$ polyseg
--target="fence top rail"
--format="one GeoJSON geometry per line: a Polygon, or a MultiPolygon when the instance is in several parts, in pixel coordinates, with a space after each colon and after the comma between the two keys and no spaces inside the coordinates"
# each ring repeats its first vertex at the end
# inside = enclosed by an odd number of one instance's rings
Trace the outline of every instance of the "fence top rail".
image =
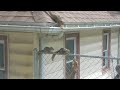
{"type": "MultiPolygon", "coordinates": [[[[66,54],[68,55],[62,54],[56,54],[57,55],[61,55],[70,56],[74,56],[85,57],[98,58],[113,59],[120,60],[120,58],[119,57],[115,57],[109,56],[110,57],[100,56],[88,55],[75,54],[66,54]]],[[[43,54],[49,54],[47,53],[40,53],[43,54]]],[[[48,53],[50,54],[54,54],[55,53],[48,53]]]]}
{"type": "MultiPolygon", "coordinates": [[[[52,52],[54,53],[40,53],[43,54],[52,54],[61,55],[70,56],[74,56],[85,57],[98,58],[113,59],[120,60],[120,58],[118,57],[113,57],[111,56],[107,57],[103,56],[99,56],[87,55],[75,54],[66,54],[68,55],[63,54],[59,54],[52,52]]],[[[33,51],[37,51],[36,47],[33,51]]]]}
{"type": "Polygon", "coordinates": [[[100,56],[96,56],[90,55],[86,55],[74,54],[68,54],[71,55],[76,56],[85,57],[98,58],[102,58],[109,59],[113,59],[120,60],[120,58],[114,57],[108,56],[110,57],[100,56]]]}

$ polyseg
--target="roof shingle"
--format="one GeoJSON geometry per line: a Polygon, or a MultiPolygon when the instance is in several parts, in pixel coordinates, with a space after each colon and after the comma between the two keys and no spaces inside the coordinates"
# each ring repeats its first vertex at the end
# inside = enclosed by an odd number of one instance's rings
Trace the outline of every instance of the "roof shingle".
{"type": "MultiPolygon", "coordinates": [[[[118,11],[50,11],[55,15],[60,16],[62,21],[65,22],[74,23],[74,22],[78,23],[83,22],[87,23],[88,22],[100,22],[105,21],[103,22],[116,21],[120,21],[120,12],[118,11]]],[[[50,22],[54,22],[54,20],[48,15],[43,11],[5,11],[0,11],[0,21],[16,21],[20,22],[18,21],[23,22],[39,22],[43,23],[50,22]],[[34,13],[32,14],[31,12],[32,12],[34,13]]]]}

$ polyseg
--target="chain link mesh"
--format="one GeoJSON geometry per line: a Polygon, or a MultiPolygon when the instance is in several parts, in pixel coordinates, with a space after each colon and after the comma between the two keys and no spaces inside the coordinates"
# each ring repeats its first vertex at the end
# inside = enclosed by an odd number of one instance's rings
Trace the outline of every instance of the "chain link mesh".
{"type": "Polygon", "coordinates": [[[116,72],[115,68],[117,64],[117,60],[119,60],[119,58],[109,57],[92,56],[86,55],[71,55],[73,54],[67,55],[61,55],[57,54],[52,62],[51,56],[52,58],[52,54],[43,54],[43,53],[39,55],[38,54],[36,50],[34,50],[34,76],[35,78],[48,79],[113,79],[117,73],[116,72]],[[77,68],[77,72],[74,72],[73,67],[74,66],[73,61],[76,60],[77,60],[78,64],[77,68]],[[38,63],[41,61],[42,61],[42,63],[38,63]],[[40,58],[41,56],[41,60],[40,58]],[[106,64],[103,64],[104,63],[106,64]]]}

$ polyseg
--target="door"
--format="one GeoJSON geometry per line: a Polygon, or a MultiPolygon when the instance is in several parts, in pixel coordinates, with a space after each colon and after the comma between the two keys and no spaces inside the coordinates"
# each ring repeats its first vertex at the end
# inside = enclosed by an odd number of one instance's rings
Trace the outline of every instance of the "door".
{"type": "MultiPolygon", "coordinates": [[[[76,38],[74,37],[70,37],[72,38],[67,38],[66,41],[66,48],[69,49],[71,54],[76,54],[76,38]]],[[[71,73],[72,62],[75,57],[73,56],[67,56],[66,59],[66,76],[69,80],[71,73]]]]}
{"type": "Polygon", "coordinates": [[[0,35],[0,79],[6,79],[7,77],[7,47],[6,49],[7,45],[7,37],[2,35],[0,35]]]}

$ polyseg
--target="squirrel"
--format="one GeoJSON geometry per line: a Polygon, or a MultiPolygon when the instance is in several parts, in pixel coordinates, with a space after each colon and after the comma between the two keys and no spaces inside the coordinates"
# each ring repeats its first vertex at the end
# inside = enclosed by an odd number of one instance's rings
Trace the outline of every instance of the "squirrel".
{"type": "Polygon", "coordinates": [[[74,79],[76,74],[78,70],[78,62],[75,58],[72,63],[72,67],[71,71],[72,69],[71,75],[71,79],[74,79]]]}
{"type": "Polygon", "coordinates": [[[52,47],[45,47],[44,49],[39,51],[38,54],[42,53],[46,53],[50,54],[53,53],[54,48],[52,47]]]}
{"type": "Polygon", "coordinates": [[[69,50],[65,48],[61,48],[61,49],[55,52],[54,53],[52,56],[52,62],[54,58],[55,58],[56,54],[60,54],[65,55],[70,53],[70,50],[69,50]]]}
{"type": "Polygon", "coordinates": [[[64,22],[63,22],[61,17],[52,13],[51,11],[45,11],[45,13],[51,17],[53,21],[57,23],[57,26],[62,27],[64,24],[64,22]]]}

